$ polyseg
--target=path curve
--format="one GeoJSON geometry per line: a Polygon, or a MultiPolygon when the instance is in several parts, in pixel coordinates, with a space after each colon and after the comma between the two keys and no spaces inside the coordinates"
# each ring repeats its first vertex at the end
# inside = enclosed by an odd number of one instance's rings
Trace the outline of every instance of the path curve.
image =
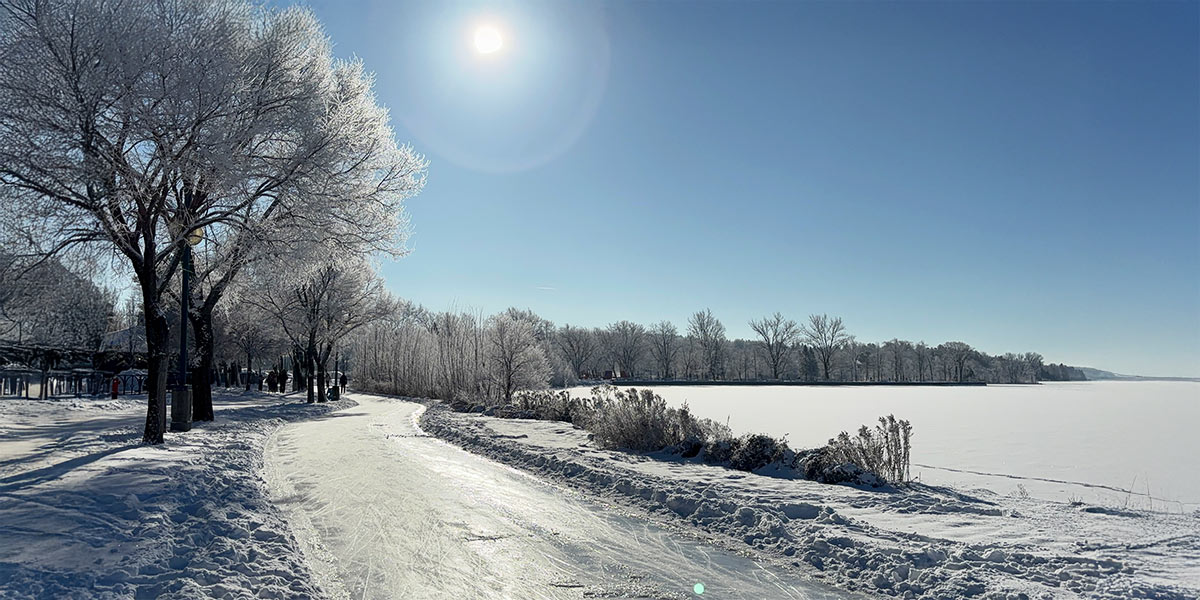
{"type": "Polygon", "coordinates": [[[269,442],[263,468],[273,500],[284,511],[322,586],[336,598],[480,598],[566,599],[591,598],[695,598],[694,585],[705,585],[704,598],[844,598],[850,595],[801,577],[774,569],[665,529],[493,461],[469,453],[423,433],[416,422],[424,407],[417,403],[354,394],[360,405],[319,419],[286,425],[269,442]]]}

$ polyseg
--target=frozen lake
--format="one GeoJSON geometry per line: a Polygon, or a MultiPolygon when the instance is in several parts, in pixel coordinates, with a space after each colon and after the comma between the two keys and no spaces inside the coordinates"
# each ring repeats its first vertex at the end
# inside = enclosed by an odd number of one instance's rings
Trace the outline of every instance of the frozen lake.
{"type": "Polygon", "coordinates": [[[675,406],[686,401],[697,415],[728,422],[736,434],[758,432],[787,436],[792,447],[818,447],[842,430],[854,433],[861,424],[875,425],[879,416],[892,413],[913,423],[912,474],[928,484],[951,484],[961,488],[983,487],[1002,494],[1019,494],[1019,484],[1033,497],[1064,500],[1075,496],[1090,503],[1147,508],[1174,512],[1200,510],[1200,382],[1080,382],[1043,384],[1038,386],[934,387],[705,386],[652,388],[675,406]]]}

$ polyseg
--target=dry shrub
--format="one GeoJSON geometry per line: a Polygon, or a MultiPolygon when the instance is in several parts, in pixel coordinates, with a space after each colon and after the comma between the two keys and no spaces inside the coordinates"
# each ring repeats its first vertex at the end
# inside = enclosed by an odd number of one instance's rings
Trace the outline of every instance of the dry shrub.
{"type": "Polygon", "coordinates": [[[834,464],[854,464],[892,483],[904,482],[910,480],[910,443],[912,431],[911,424],[906,420],[897,420],[892,414],[879,419],[880,423],[873,429],[863,425],[859,430],[857,435],[852,437],[844,431],[829,441],[827,448],[827,460],[834,464]]]}
{"type": "Polygon", "coordinates": [[[752,471],[771,464],[781,459],[788,448],[785,440],[779,440],[763,434],[746,434],[734,440],[729,459],[729,467],[745,471],[752,471]]]}
{"type": "Polygon", "coordinates": [[[666,450],[688,457],[694,456],[712,440],[730,438],[728,426],[694,416],[686,404],[679,408],[668,407],[665,400],[649,390],[619,390],[612,386],[600,386],[593,389],[590,398],[575,398],[565,391],[534,391],[517,394],[511,406],[498,408],[497,416],[570,422],[593,433],[597,444],[606,448],[620,448],[644,452],[666,450]]]}
{"type": "Polygon", "coordinates": [[[654,451],[669,449],[685,454],[694,454],[706,442],[727,433],[727,429],[711,420],[696,418],[685,405],[678,409],[668,407],[665,400],[651,391],[631,389],[622,392],[609,386],[593,389],[592,399],[595,403],[595,411],[587,428],[594,433],[597,443],[603,447],[612,448],[622,448],[639,451],[654,451]]]}
{"type": "Polygon", "coordinates": [[[644,452],[665,451],[688,458],[703,454],[703,461],[745,471],[752,471],[778,462],[789,468],[799,469],[807,479],[829,483],[865,483],[874,485],[882,480],[897,483],[909,480],[911,426],[907,420],[898,420],[892,415],[880,418],[876,428],[861,427],[856,437],[843,432],[822,448],[794,453],[785,440],[762,434],[747,434],[734,439],[728,425],[695,416],[686,404],[678,408],[670,408],[664,399],[649,390],[621,390],[607,385],[593,388],[589,398],[571,397],[567,391],[530,391],[516,395],[512,404],[491,409],[496,416],[569,422],[591,432],[599,447],[644,452]]]}

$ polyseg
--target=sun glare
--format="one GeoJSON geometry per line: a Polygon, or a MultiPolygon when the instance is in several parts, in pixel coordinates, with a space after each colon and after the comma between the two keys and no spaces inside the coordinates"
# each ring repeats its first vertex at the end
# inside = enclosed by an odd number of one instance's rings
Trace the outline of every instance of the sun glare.
{"type": "Polygon", "coordinates": [[[496,28],[489,26],[482,26],[477,29],[474,36],[474,44],[477,51],[481,54],[490,54],[499,51],[503,45],[503,40],[499,32],[496,28]]]}

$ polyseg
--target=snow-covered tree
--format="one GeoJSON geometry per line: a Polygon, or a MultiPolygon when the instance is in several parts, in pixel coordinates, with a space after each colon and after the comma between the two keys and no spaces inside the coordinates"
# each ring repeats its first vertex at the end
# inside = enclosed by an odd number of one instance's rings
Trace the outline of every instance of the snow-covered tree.
{"type": "Polygon", "coordinates": [[[49,371],[57,366],[62,357],[82,351],[86,354],[99,350],[104,336],[114,319],[116,298],[110,291],[102,289],[89,279],[69,269],[55,257],[32,263],[24,263],[5,253],[0,255],[0,280],[4,281],[0,295],[0,341],[24,347],[31,366],[41,371],[40,395],[44,399],[48,394],[49,371]]]}
{"type": "Polygon", "coordinates": [[[787,354],[801,333],[795,321],[785,318],[781,313],[777,312],[770,316],[748,322],[750,326],[761,339],[763,352],[772,371],[772,378],[780,379],[785,362],[787,354]]]}
{"type": "Polygon", "coordinates": [[[246,300],[271,316],[294,347],[302,352],[308,387],[309,400],[324,402],[327,364],[337,344],[356,330],[390,313],[394,302],[384,290],[382,281],[367,258],[354,255],[343,256],[335,255],[324,259],[301,280],[294,282],[289,274],[274,273],[275,278],[270,278],[271,269],[266,267],[264,277],[246,293],[246,300]]]}
{"type": "Polygon", "coordinates": [[[623,377],[631,377],[635,376],[646,348],[646,340],[645,327],[629,321],[623,320],[609,325],[602,333],[602,337],[607,357],[616,367],[623,377]]]}
{"type": "MultiPolygon", "coordinates": [[[[253,371],[256,361],[273,355],[286,347],[286,342],[275,322],[267,312],[258,307],[248,303],[240,303],[236,306],[224,302],[217,309],[228,337],[227,342],[237,350],[234,354],[239,360],[244,358],[246,371],[253,371]]],[[[211,384],[207,379],[201,384],[200,377],[196,377],[195,387],[206,387],[211,384]]],[[[204,342],[211,343],[216,339],[203,340],[198,336],[196,342],[198,349],[204,342]]],[[[244,382],[249,390],[250,381],[244,382]]]]}
{"type": "Polygon", "coordinates": [[[884,344],[883,348],[890,358],[891,370],[891,376],[890,380],[896,382],[909,380],[907,367],[911,363],[908,359],[909,355],[913,353],[913,350],[911,342],[894,338],[884,344]]]}
{"type": "Polygon", "coordinates": [[[807,324],[801,326],[803,336],[808,345],[812,347],[821,365],[824,380],[828,380],[830,376],[830,366],[836,353],[840,350],[847,338],[844,326],[840,317],[831,318],[824,314],[819,315],[811,314],[807,324]]]}
{"type": "Polygon", "coordinates": [[[696,339],[702,352],[703,358],[703,366],[706,371],[705,376],[714,380],[723,374],[724,362],[724,352],[726,341],[724,325],[708,309],[694,313],[689,320],[689,335],[696,339]]]}
{"type": "Polygon", "coordinates": [[[533,326],[530,321],[516,318],[510,314],[506,313],[491,318],[487,332],[487,362],[499,395],[506,403],[511,402],[514,392],[527,389],[543,389],[547,386],[550,375],[549,365],[544,351],[537,341],[533,326]]]}
{"type": "Polygon", "coordinates": [[[582,377],[583,370],[597,350],[596,335],[589,329],[572,326],[568,324],[560,328],[555,337],[557,347],[560,354],[571,369],[573,374],[577,378],[582,377]]]}
{"type": "Polygon", "coordinates": [[[952,369],[954,380],[960,382],[964,381],[967,361],[971,358],[974,353],[974,349],[969,345],[963,342],[957,341],[952,341],[939,345],[938,350],[939,354],[947,361],[947,366],[952,369]]]}
{"type": "Polygon", "coordinates": [[[24,265],[12,259],[11,255],[2,255],[0,259],[0,275],[5,279],[0,294],[0,339],[20,345],[91,351],[97,350],[114,317],[115,299],[112,293],[97,286],[93,281],[72,271],[55,258],[24,265]]]}
{"type": "Polygon", "coordinates": [[[1039,353],[1033,352],[1028,352],[1023,354],[1020,358],[1024,362],[1029,383],[1036,383],[1043,368],[1043,357],[1039,353]]]}
{"type": "Polygon", "coordinates": [[[659,371],[659,376],[665,379],[671,377],[673,367],[680,350],[680,342],[677,329],[671,322],[664,320],[650,327],[648,334],[649,340],[650,352],[659,371]]]}
{"type": "MultiPolygon", "coordinates": [[[[240,240],[261,240],[298,227],[328,240],[355,243],[366,233],[393,239],[398,233],[401,201],[421,185],[424,163],[409,150],[395,146],[385,111],[374,103],[370,78],[356,62],[334,62],[328,42],[311,12],[299,9],[267,10],[241,0],[150,3],[83,0],[69,3],[0,0],[0,180],[15,192],[6,221],[38,233],[41,252],[54,253],[79,243],[106,242],[124,256],[137,281],[145,308],[151,391],[144,439],[160,443],[169,332],[160,302],[187,238],[196,230],[229,242],[231,268],[254,254],[240,240]]],[[[209,284],[219,290],[224,275],[209,284]]]]}

